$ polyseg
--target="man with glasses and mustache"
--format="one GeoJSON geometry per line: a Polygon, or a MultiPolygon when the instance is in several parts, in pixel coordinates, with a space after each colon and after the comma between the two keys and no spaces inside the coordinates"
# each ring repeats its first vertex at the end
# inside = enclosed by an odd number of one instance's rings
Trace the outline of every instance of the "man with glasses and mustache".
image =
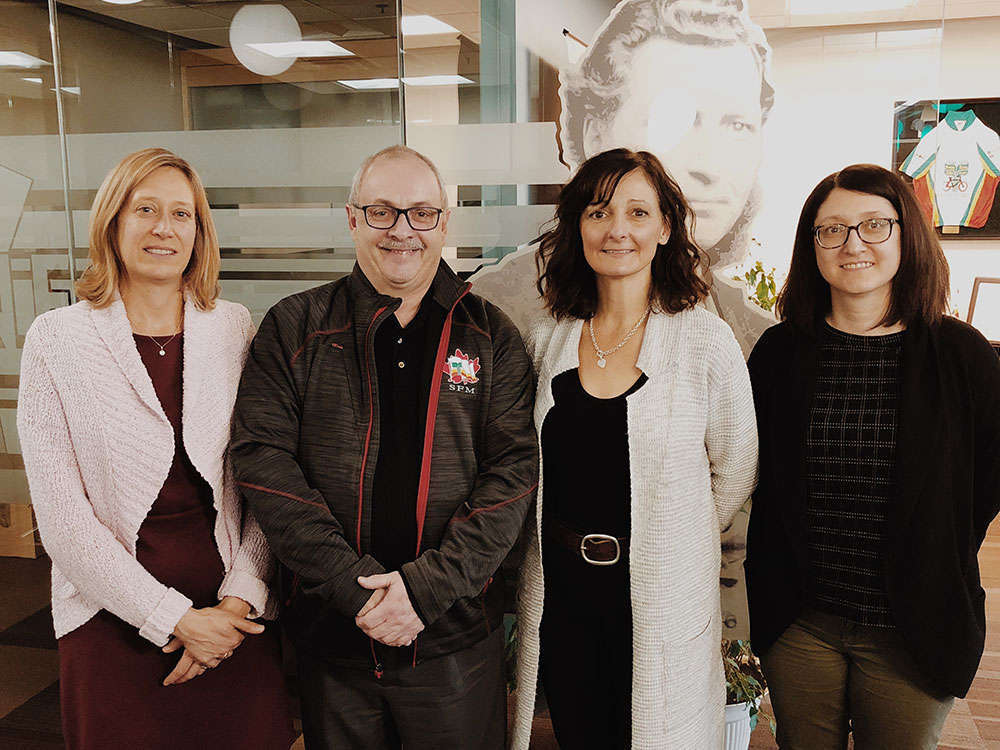
{"type": "Polygon", "coordinates": [[[268,312],[252,344],[237,399],[231,453],[236,479],[281,565],[280,581],[285,623],[296,651],[306,748],[502,748],[505,740],[506,702],[503,669],[502,586],[489,583],[516,540],[537,485],[537,443],[532,421],[533,371],[518,331],[501,310],[475,295],[440,258],[450,216],[440,172],[426,157],[402,145],[369,156],[356,174],[346,209],[358,261],[350,276],[282,300],[268,312]]]}

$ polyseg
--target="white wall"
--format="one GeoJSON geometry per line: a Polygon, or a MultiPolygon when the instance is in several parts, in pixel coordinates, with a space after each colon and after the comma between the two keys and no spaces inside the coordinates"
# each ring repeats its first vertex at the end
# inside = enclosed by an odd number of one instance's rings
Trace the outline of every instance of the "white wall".
{"type": "MultiPolygon", "coordinates": [[[[774,51],[773,70],[778,96],[766,133],[765,156],[760,177],[766,200],[753,230],[763,246],[759,254],[766,264],[776,266],[781,274],[787,266],[799,209],[814,185],[826,175],[851,163],[870,162],[891,167],[892,103],[908,99],[1000,97],[1000,80],[995,73],[1000,67],[1000,17],[915,24],[823,27],[806,29],[769,29],[767,35],[774,51]]],[[[965,317],[974,276],[1000,276],[1000,240],[962,240],[942,242],[952,270],[952,305],[965,317]]]]}

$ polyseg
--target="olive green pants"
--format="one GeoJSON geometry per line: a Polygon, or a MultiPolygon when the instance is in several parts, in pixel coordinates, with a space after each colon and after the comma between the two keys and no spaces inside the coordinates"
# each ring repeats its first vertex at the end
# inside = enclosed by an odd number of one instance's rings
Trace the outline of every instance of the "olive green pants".
{"type": "Polygon", "coordinates": [[[808,610],[789,627],[761,659],[777,724],[777,741],[781,750],[842,750],[847,747],[848,733],[853,733],[856,750],[934,750],[954,699],[927,685],[893,629],[865,627],[836,616],[808,610]]]}

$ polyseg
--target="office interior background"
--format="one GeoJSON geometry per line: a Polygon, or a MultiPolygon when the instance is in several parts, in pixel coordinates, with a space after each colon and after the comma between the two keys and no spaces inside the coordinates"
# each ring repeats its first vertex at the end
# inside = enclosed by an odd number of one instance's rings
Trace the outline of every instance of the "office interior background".
{"type": "MultiPolygon", "coordinates": [[[[15,425],[20,349],[35,316],[74,301],[73,282],[86,266],[89,206],[104,175],[123,155],[147,146],[166,146],[192,162],[207,188],[222,247],[221,296],[248,306],[256,322],[281,297],[349,274],[355,259],[343,209],[353,174],[365,156],[385,146],[403,142],[429,155],[442,169],[453,210],[445,258],[459,274],[470,275],[534,239],[552,215],[558,190],[571,173],[560,152],[560,74],[571,70],[614,7],[610,0],[290,0],[268,3],[209,0],[0,0],[0,747],[59,747],[57,667],[48,612],[47,562],[37,542],[15,425]]],[[[796,220],[805,196],[822,177],[850,163],[870,162],[897,169],[899,145],[920,135],[898,129],[916,117],[926,133],[953,108],[1000,106],[1000,0],[747,0],[749,15],[766,35],[776,102],[761,130],[759,153],[735,158],[758,159],[759,205],[748,231],[752,239],[733,276],[758,259],[780,280],[787,269],[796,220]]],[[[1000,234],[988,228],[941,234],[952,275],[952,313],[966,320],[976,293],[976,322],[994,341],[1000,337],[1000,234]]],[[[969,715],[959,747],[1000,747],[1000,702],[1000,673],[982,717],[969,715]]],[[[988,655],[983,669],[1000,668],[988,655]]]]}

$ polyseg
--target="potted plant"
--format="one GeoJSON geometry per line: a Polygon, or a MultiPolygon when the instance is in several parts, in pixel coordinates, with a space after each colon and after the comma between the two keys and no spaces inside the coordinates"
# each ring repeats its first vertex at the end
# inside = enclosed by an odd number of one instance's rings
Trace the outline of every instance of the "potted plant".
{"type": "MultiPolygon", "coordinates": [[[[767,271],[762,262],[751,254],[743,262],[734,268],[733,280],[745,284],[748,299],[756,304],[764,310],[773,311],[777,295],[776,268],[772,267],[767,271]]],[[[751,238],[752,243],[757,249],[761,247],[760,242],[755,238],[751,238]]]]}
{"type": "MultiPolygon", "coordinates": [[[[757,723],[760,713],[759,705],[766,689],[766,683],[758,660],[751,650],[749,640],[722,640],[722,650],[727,692],[727,704],[725,708],[725,750],[747,750],[751,734],[757,723]]],[[[775,728],[773,719],[767,716],[773,733],[775,728]]]]}

